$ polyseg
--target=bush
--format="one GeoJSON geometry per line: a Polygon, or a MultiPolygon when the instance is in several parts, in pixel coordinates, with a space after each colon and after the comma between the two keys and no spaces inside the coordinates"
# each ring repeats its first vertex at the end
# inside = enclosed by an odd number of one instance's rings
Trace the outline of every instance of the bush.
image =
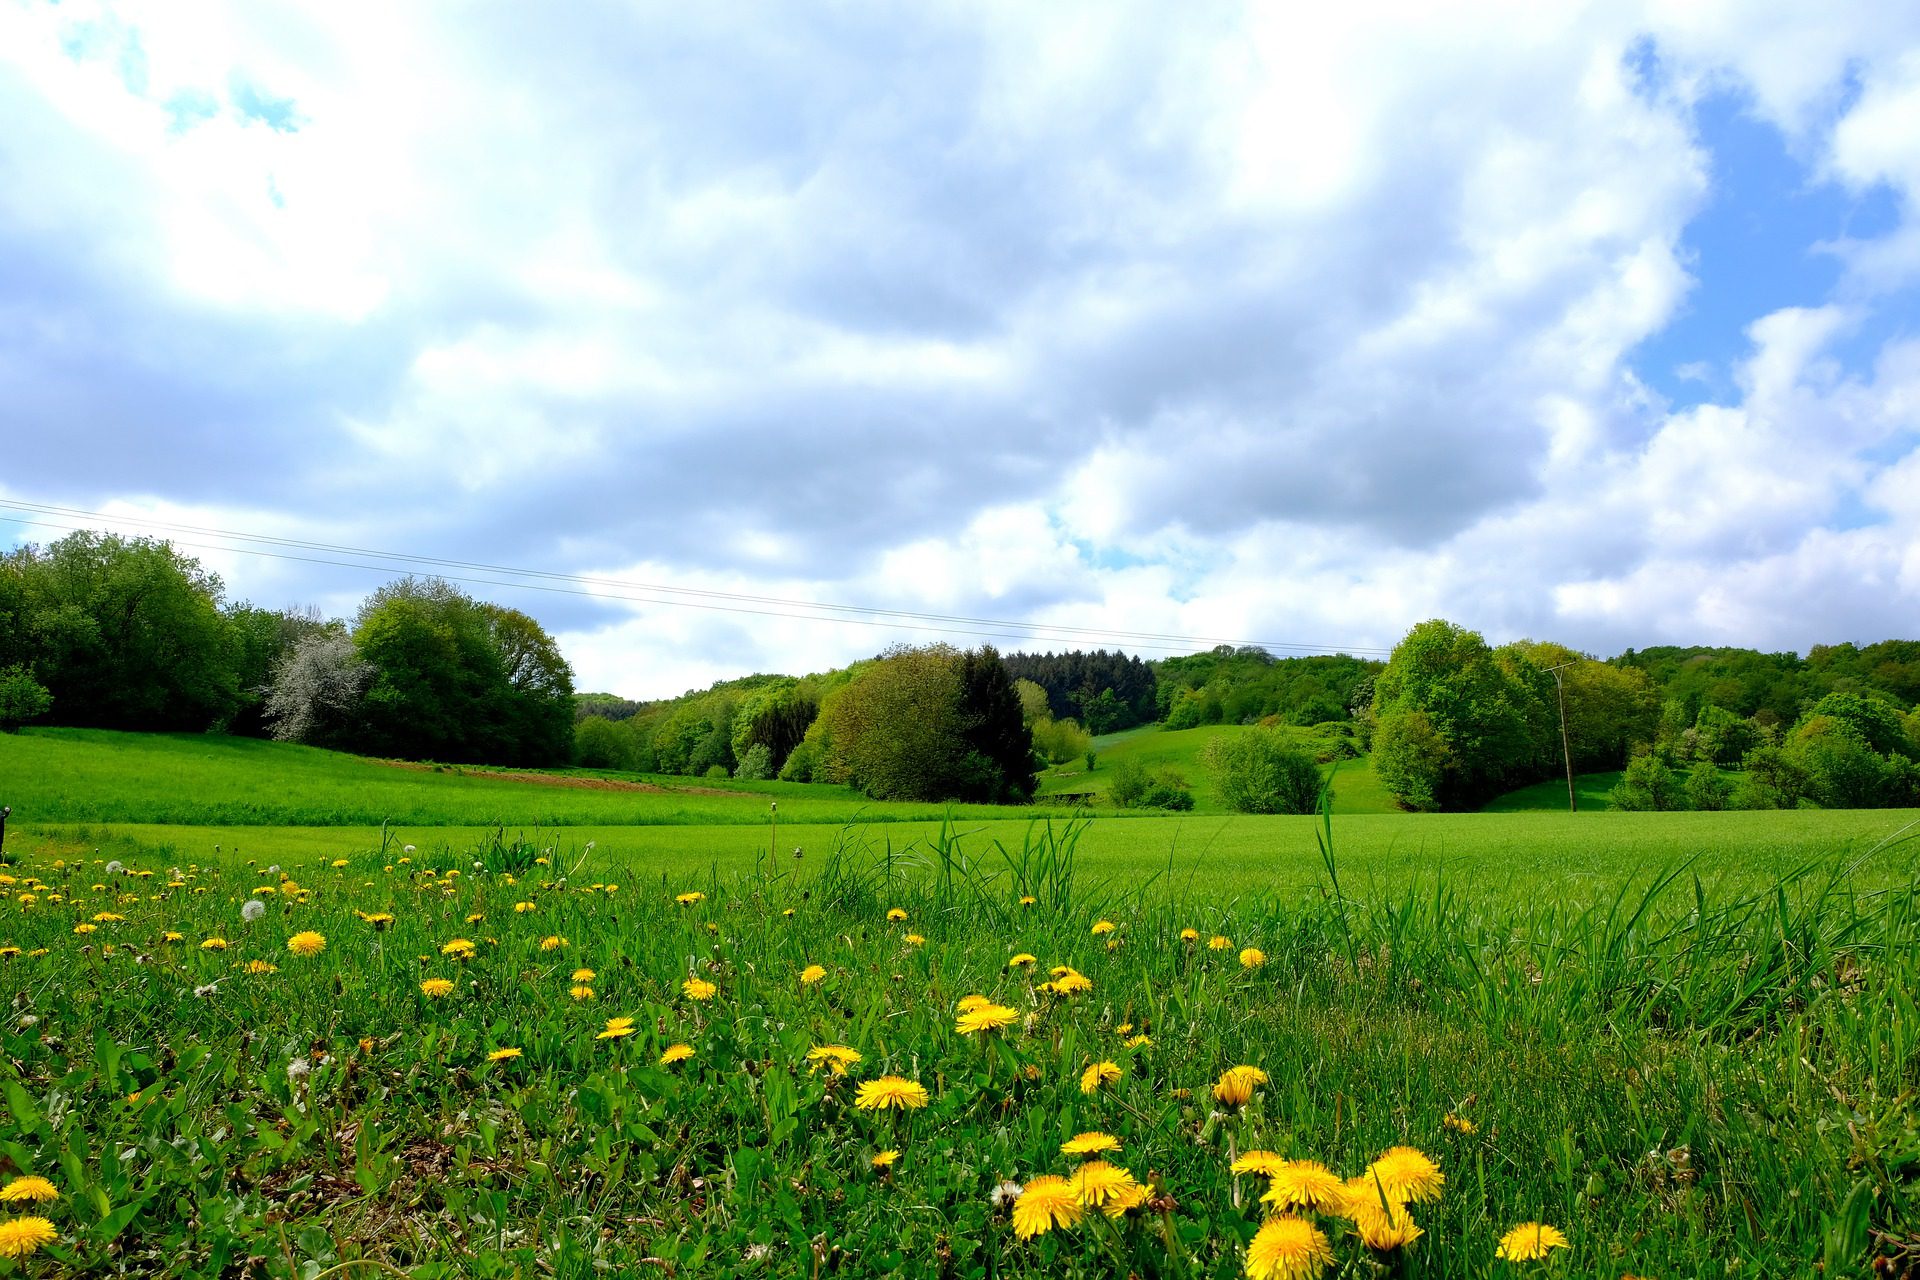
{"type": "Polygon", "coordinates": [[[1057,720],[1044,717],[1035,721],[1032,727],[1033,748],[1050,764],[1060,765],[1089,753],[1093,737],[1071,718],[1057,720]]]}
{"type": "Polygon", "coordinates": [[[731,776],[724,765],[716,763],[707,768],[702,777],[711,780],[726,780],[731,776]]]}
{"type": "Polygon", "coordinates": [[[23,724],[45,715],[50,710],[53,700],[47,689],[36,681],[26,667],[15,665],[0,672],[0,731],[15,732],[23,724]]]}
{"type": "Polygon", "coordinates": [[[1109,801],[1117,807],[1128,808],[1138,806],[1152,784],[1145,767],[1136,757],[1126,756],[1110,768],[1111,777],[1107,793],[1109,801]]]}
{"type": "Polygon", "coordinates": [[[1424,710],[1394,711],[1381,716],[1372,736],[1373,764],[1376,774],[1405,808],[1428,813],[1441,807],[1440,796],[1451,751],[1424,710]]]}
{"type": "Polygon", "coordinates": [[[736,779],[755,781],[766,780],[774,776],[772,749],[765,743],[756,743],[749,747],[741,758],[733,774],[736,779]]]}
{"type": "Polygon", "coordinates": [[[1671,811],[1686,808],[1686,795],[1676,774],[1662,760],[1651,754],[1636,756],[1629,764],[1621,782],[1609,790],[1608,799],[1614,809],[1630,811],[1671,811]]]}
{"type": "Polygon", "coordinates": [[[1703,811],[1719,811],[1727,808],[1732,794],[1732,785],[1712,761],[1702,761],[1694,766],[1687,775],[1684,789],[1687,803],[1690,808],[1703,811]]]}
{"type": "Polygon", "coordinates": [[[821,752],[817,740],[808,737],[789,754],[778,775],[781,780],[801,782],[815,781],[815,772],[818,767],[821,752]]]}
{"type": "Polygon", "coordinates": [[[1184,777],[1170,767],[1160,770],[1151,783],[1141,801],[1141,807],[1183,811],[1191,810],[1194,806],[1194,799],[1190,789],[1186,786],[1184,777]]]}
{"type": "Polygon", "coordinates": [[[1176,695],[1165,722],[1165,728],[1171,731],[1195,727],[1202,723],[1204,718],[1204,701],[1197,690],[1176,695]]]}
{"type": "Polygon", "coordinates": [[[1238,812],[1304,814],[1316,811],[1321,788],[1321,774],[1312,752],[1302,748],[1281,730],[1255,727],[1235,736],[1214,738],[1207,746],[1203,758],[1225,803],[1238,812]]]}
{"type": "Polygon", "coordinates": [[[1735,789],[1732,798],[1733,807],[1743,809],[1796,809],[1809,794],[1812,780],[1798,754],[1780,746],[1761,746],[1748,753],[1743,762],[1745,775],[1735,789]]]}

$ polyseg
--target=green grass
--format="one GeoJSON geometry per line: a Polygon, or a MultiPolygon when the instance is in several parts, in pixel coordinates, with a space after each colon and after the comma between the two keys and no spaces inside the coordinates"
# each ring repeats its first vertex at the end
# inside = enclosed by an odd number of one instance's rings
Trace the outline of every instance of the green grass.
{"type": "MultiPolygon", "coordinates": [[[[1822,870],[1736,888],[1671,877],[1620,890],[1632,854],[1614,854],[1612,893],[1576,909],[1532,893],[1482,893],[1468,872],[1355,900],[1368,819],[1336,821],[1341,891],[1221,893],[1094,871],[1103,856],[1059,832],[999,860],[973,839],[936,841],[914,869],[846,849],[796,879],[788,861],[746,877],[607,860],[564,886],[541,866],[471,870],[472,849],[449,848],[457,879],[335,847],[286,867],[306,892],[280,886],[258,922],[240,916],[260,873],[230,865],[119,882],[91,855],[38,850],[9,874],[40,879],[0,914],[9,1002],[0,1019],[0,1173],[47,1176],[62,1196],[42,1210],[61,1238],[3,1274],[550,1276],[965,1276],[1234,1280],[1263,1216],[1260,1179],[1229,1174],[1232,1156],[1256,1147],[1356,1174],[1388,1147],[1412,1144],[1437,1158],[1446,1185],[1409,1212],[1425,1232],[1387,1272],[1459,1280],[1526,1275],[1856,1275],[1913,1244],[1920,1160],[1913,1071],[1920,1040],[1920,905],[1905,848],[1901,889],[1877,894],[1822,870]],[[1112,1220],[1097,1214],[1022,1241],[989,1193],[1003,1180],[1073,1172],[1061,1141],[1097,1128],[1123,1144],[1114,1159],[1166,1196],[1112,1220]],[[1545,1270],[1496,1262],[1498,1236],[1529,1219],[1563,1228],[1572,1246],[1545,1270]],[[887,1072],[924,1085],[926,1108],[892,1115],[854,1107],[855,1086],[887,1072]],[[975,992],[1006,1003],[1020,1020],[985,1044],[956,1033],[954,1002],[975,992]],[[1243,1110],[1209,1096],[1221,1071],[1246,1062],[1269,1076],[1243,1110]],[[863,1055],[848,1080],[808,1069],[807,1050],[833,1042],[863,1055]],[[1036,989],[1051,964],[1074,965],[1093,990],[1064,1000],[1036,989]],[[1103,1059],[1122,1068],[1118,1082],[1090,1095],[1080,1073],[1103,1059]],[[323,954],[292,956],[286,941],[302,929],[325,935],[323,954]],[[568,998],[573,967],[594,969],[592,1000],[568,998]],[[1181,941],[1182,927],[1231,936],[1223,951],[1181,941]],[[682,993],[690,970],[717,988],[710,1003],[682,993]],[[632,1036],[597,1038],[614,1015],[633,1019],[632,1036]],[[477,944],[466,962],[441,953],[456,936],[477,944]],[[1035,974],[1008,968],[1016,950],[1040,957],[1035,974]],[[870,1166],[879,1149],[901,1153],[889,1176],[870,1166]],[[425,977],[450,979],[452,995],[427,999],[425,977]],[[693,1056],[669,1069],[658,1058],[676,1042],[693,1056]],[[356,913],[393,914],[384,933],[356,913]]],[[[1381,1274],[1342,1216],[1321,1213],[1341,1278],[1381,1274]]],[[[1552,855],[1541,815],[1464,816],[1459,823],[1532,831],[1552,855]]],[[[1599,815],[1614,836],[1645,815],[1599,815]]],[[[1097,821],[1079,840],[1141,824],[1097,821]]]]}
{"type": "MultiPolygon", "coordinates": [[[[1335,818],[1336,835],[1348,890],[1372,899],[1444,880],[1452,892],[1495,900],[1587,901],[1660,869],[1686,863],[1710,885],[1751,889],[1811,863],[1848,864],[1920,816],[1911,812],[1808,812],[1374,815],[1335,818]]],[[[1112,883],[1139,883],[1157,875],[1196,895],[1299,893],[1319,883],[1322,872],[1314,818],[1181,815],[1091,820],[1078,840],[1083,875],[1112,883]]],[[[806,878],[837,845],[889,850],[906,862],[926,859],[942,831],[942,822],[900,822],[865,825],[781,823],[777,835],[763,822],[737,825],[510,827],[571,866],[592,842],[589,869],[628,864],[655,880],[710,873],[737,874],[769,860],[806,878]]],[[[379,827],[110,824],[33,824],[14,828],[10,846],[61,856],[143,856],[147,865],[296,864],[378,850],[384,835],[379,827]]],[[[1070,820],[1057,814],[1049,819],[954,819],[970,847],[1018,849],[1044,830],[1062,831],[1070,820]]],[[[388,862],[409,842],[424,856],[468,848],[491,834],[482,826],[405,824],[386,829],[388,862]]],[[[1911,872],[1908,853],[1882,850],[1855,872],[1861,885],[1902,884],[1911,872]]]]}
{"type": "MultiPolygon", "coordinates": [[[[1567,787],[1563,776],[1515,790],[1496,798],[1484,807],[1483,812],[1498,813],[1541,811],[1567,812],[1568,806],[1567,787]]],[[[1622,780],[1623,772],[1611,771],[1576,775],[1574,790],[1578,811],[1586,813],[1598,812],[1612,809],[1607,793],[1622,780]]]]}
{"type": "MultiPolygon", "coordinates": [[[[1039,797],[1092,792],[1103,804],[1113,765],[1130,757],[1151,768],[1170,764],[1185,776],[1195,798],[1195,813],[1229,813],[1215,788],[1202,758],[1209,741],[1246,732],[1242,726],[1213,725],[1170,731],[1152,725],[1095,738],[1096,768],[1088,774],[1083,761],[1072,761],[1046,770],[1040,777],[1039,797]]],[[[1334,784],[1334,809],[1337,814],[1390,813],[1400,809],[1373,772],[1368,757],[1340,762],[1334,784]]],[[[1311,741],[1307,730],[1288,730],[1305,745],[1311,741]]]]}

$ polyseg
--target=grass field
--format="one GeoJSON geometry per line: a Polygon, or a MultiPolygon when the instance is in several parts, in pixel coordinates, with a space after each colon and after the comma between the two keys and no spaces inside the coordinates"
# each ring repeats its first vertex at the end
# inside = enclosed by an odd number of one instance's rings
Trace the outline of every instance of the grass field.
{"type": "Polygon", "coordinates": [[[1851,1275],[1911,1248],[1920,1148],[1912,1087],[1920,1029],[1920,916],[1913,891],[1864,895],[1821,875],[1741,891],[1681,889],[1688,912],[1653,911],[1643,891],[1588,911],[1565,911],[1534,896],[1271,894],[1170,904],[1147,883],[1095,886],[1070,839],[1031,847],[990,881],[958,860],[900,879],[872,856],[845,854],[811,876],[656,877],[654,868],[609,863],[567,885],[528,861],[468,867],[353,853],[281,871],[225,866],[123,879],[101,859],[31,854],[11,875],[0,960],[14,996],[0,1024],[0,1184],[52,1195],[7,1205],[0,1238],[35,1253],[3,1268],[148,1275],[825,1276],[1107,1277],[1644,1275],[1851,1275]],[[1547,1223],[1567,1240],[1545,1267],[1501,1260],[1502,1238],[1547,1223]],[[1282,1273],[1255,1265],[1283,1237],[1302,1242],[1304,1268],[1282,1273]],[[1062,1148],[1078,1134],[1109,1150],[1099,1164],[1062,1148]],[[974,1032],[955,1007],[970,996],[992,1004],[974,1032]],[[1310,1193],[1310,1159],[1332,1168],[1332,1189],[1310,1193]],[[810,1054],[853,1053],[843,1078],[810,1054]],[[1273,1176],[1232,1170],[1256,1154],[1273,1176]]]}
{"type": "MultiPolygon", "coordinates": [[[[1113,764],[1131,757],[1150,767],[1172,765],[1185,776],[1195,796],[1195,813],[1227,813],[1202,758],[1209,741],[1246,731],[1240,726],[1213,725],[1173,731],[1150,725],[1094,739],[1097,762],[1091,774],[1079,760],[1050,768],[1040,775],[1040,797],[1062,794],[1093,793],[1096,806],[1104,801],[1113,764]]],[[[1368,758],[1340,762],[1336,773],[1330,765],[1326,771],[1334,776],[1334,810],[1336,814],[1393,813],[1399,808],[1373,773],[1368,758]]],[[[1305,731],[1295,731],[1303,744],[1309,740],[1305,731]]]]}
{"type": "MultiPolygon", "coordinates": [[[[0,802],[15,806],[0,876],[0,1202],[0,1274],[519,1276],[1377,1277],[1910,1275],[1920,1263],[1920,910],[1912,813],[1341,812],[1319,819],[1208,814],[1073,817],[1061,810],[866,805],[841,789],[768,785],[610,789],[563,780],[410,769],[270,743],[49,731],[0,740],[0,802]],[[1533,1221],[1566,1235],[1545,1264],[1503,1259],[1501,1238],[1533,1221]],[[1062,1144],[1089,1131],[1116,1148],[1089,1172],[1062,1144]],[[963,996],[993,1002],[990,1031],[956,1020],[963,996]],[[832,1045],[859,1055],[842,1079],[808,1055],[832,1045]],[[1244,1097],[1217,1083],[1236,1065],[1265,1075],[1244,1097]],[[1308,1196],[1309,1159],[1350,1180],[1308,1196]],[[1284,1237],[1303,1249],[1292,1272],[1263,1265],[1284,1237]],[[1278,1176],[1233,1172],[1258,1151],[1278,1176]],[[862,1108],[889,1088],[907,1111],[862,1108]]],[[[1192,760],[1210,731],[1118,736],[1102,750],[1192,760]]]]}

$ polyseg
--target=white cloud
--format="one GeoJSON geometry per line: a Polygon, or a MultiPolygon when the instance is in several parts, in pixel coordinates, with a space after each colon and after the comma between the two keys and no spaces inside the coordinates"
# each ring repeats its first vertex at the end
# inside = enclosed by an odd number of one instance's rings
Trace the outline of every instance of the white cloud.
{"type": "MultiPolygon", "coordinates": [[[[1427,614],[1598,646],[1703,635],[1799,646],[1843,625],[1893,631],[1913,615],[1913,449],[1920,420],[1920,346],[1889,346],[1869,374],[1850,346],[1920,262],[1920,173],[1905,125],[1920,102],[1920,12],[1905,3],[1416,4],[1196,11],[1175,24],[1149,6],[633,13],[235,5],[0,4],[0,267],[1,396],[23,424],[15,491],[196,512],[229,528],[353,529],[356,543],[558,568],[613,565],[644,581],[1141,632],[1379,645],[1427,614]],[[1633,374],[1634,349],[1698,300],[1682,241],[1714,163],[1692,113],[1702,94],[1742,91],[1821,180],[1901,195],[1903,224],[1882,238],[1840,246],[1854,275],[1841,297],[1759,317],[1729,400],[1670,409],[1633,374]],[[253,99],[285,100],[298,128],[277,128],[253,99]]],[[[887,642],[869,629],[646,606],[637,619],[534,596],[517,603],[553,615],[589,684],[660,694],[742,669],[828,666],[887,642]]],[[[255,597],[306,592],[239,559],[222,566],[255,597]]]]}

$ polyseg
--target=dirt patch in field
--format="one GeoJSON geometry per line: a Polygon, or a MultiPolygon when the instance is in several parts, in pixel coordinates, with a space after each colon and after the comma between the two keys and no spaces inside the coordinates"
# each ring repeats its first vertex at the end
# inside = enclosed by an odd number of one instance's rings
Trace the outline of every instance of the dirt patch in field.
{"type": "Polygon", "coordinates": [[[492,779],[566,788],[603,791],[743,797],[751,797],[753,793],[703,787],[666,787],[658,784],[591,777],[426,764],[412,761],[385,760],[380,762],[391,767],[423,772],[434,772],[464,777],[492,779]]]}

